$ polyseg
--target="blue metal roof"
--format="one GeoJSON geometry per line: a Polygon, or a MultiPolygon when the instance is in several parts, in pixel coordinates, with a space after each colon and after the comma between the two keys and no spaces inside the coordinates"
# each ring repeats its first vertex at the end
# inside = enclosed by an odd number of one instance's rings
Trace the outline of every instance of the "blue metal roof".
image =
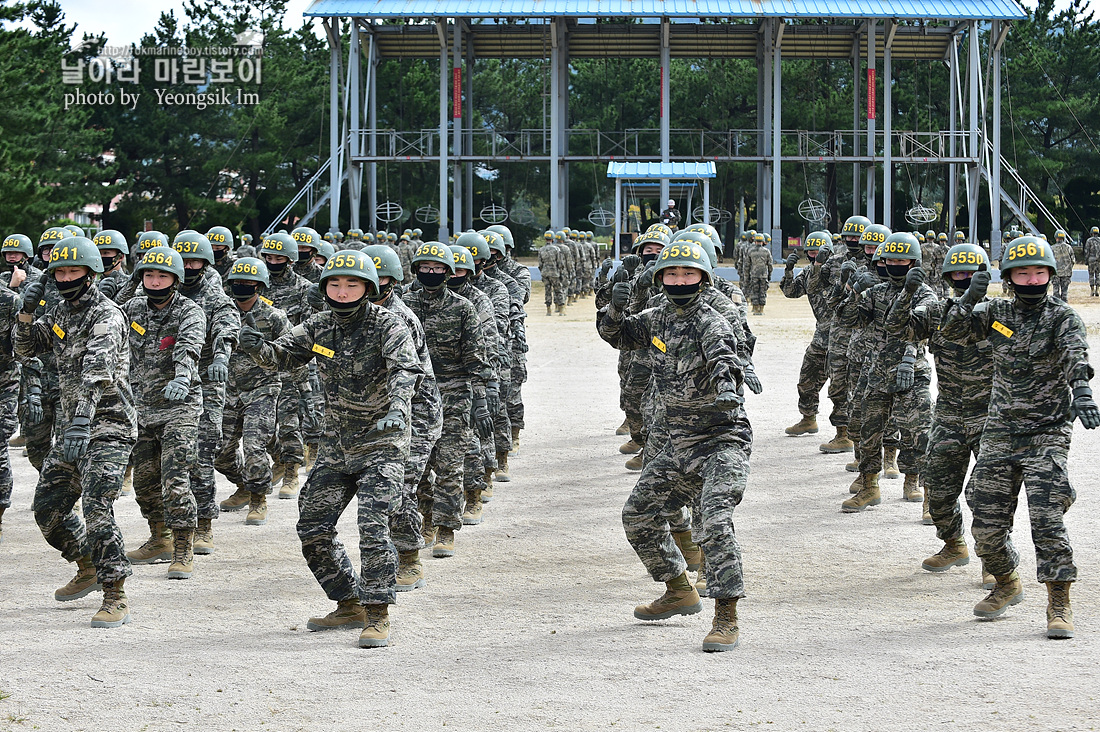
{"type": "Polygon", "coordinates": [[[909,20],[962,20],[966,19],[1013,20],[1026,18],[1026,12],[1016,0],[315,0],[303,14],[316,17],[417,18],[465,17],[500,18],[607,17],[633,18],[646,17],[820,18],[843,19],[886,18],[909,20]]]}
{"type": "Polygon", "coordinates": [[[684,179],[711,178],[716,177],[716,167],[713,161],[690,163],[609,162],[607,170],[607,177],[637,180],[684,179]]]}

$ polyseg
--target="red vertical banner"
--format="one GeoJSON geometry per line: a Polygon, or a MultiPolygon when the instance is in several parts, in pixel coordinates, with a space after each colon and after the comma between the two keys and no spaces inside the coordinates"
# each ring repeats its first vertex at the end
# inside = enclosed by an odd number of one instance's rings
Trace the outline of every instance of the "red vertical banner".
{"type": "Polygon", "coordinates": [[[664,88],[664,71],[663,67],[659,69],[659,117],[663,117],[664,88]]]}
{"type": "Polygon", "coordinates": [[[867,68],[867,119],[872,120],[876,119],[876,106],[877,102],[876,95],[876,70],[873,68],[867,68]]]}
{"type": "Polygon", "coordinates": [[[453,68],[453,119],[461,119],[462,79],[462,72],[460,67],[453,68]]]}

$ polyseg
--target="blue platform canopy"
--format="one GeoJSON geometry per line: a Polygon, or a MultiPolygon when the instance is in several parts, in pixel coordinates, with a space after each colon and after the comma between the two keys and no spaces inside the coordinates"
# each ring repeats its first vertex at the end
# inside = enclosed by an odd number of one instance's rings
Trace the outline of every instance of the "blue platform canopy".
{"type": "Polygon", "coordinates": [[[525,0],[316,0],[305,12],[305,16],[322,17],[412,18],[464,17],[497,18],[551,18],[570,17],[626,18],[653,17],[680,18],[815,18],[850,19],[881,18],[903,20],[1017,20],[1026,18],[1026,13],[1016,0],[525,0]]]}
{"type": "Polygon", "coordinates": [[[609,162],[607,170],[607,177],[617,179],[646,180],[667,180],[709,178],[716,178],[716,167],[713,161],[691,163],[689,162],[609,162]]]}

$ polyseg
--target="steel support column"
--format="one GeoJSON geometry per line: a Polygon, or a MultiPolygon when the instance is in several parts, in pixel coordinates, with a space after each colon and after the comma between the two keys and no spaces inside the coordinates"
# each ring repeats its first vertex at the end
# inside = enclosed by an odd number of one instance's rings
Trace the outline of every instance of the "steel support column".
{"type": "Polygon", "coordinates": [[[551,104],[550,121],[551,129],[550,158],[550,227],[556,230],[564,226],[567,213],[563,181],[565,170],[563,157],[565,131],[562,110],[568,89],[563,89],[565,58],[565,30],[563,21],[553,20],[551,24],[551,104]]]}
{"type": "Polygon", "coordinates": [[[339,231],[340,190],[342,177],[338,162],[340,145],[339,134],[339,80],[341,75],[340,64],[340,48],[341,42],[340,19],[336,17],[323,21],[329,39],[330,49],[330,118],[329,122],[330,146],[330,216],[329,231],[339,231]]]}
{"type": "Polygon", "coordinates": [[[968,55],[969,89],[969,149],[972,162],[968,164],[969,173],[968,178],[968,235],[977,242],[978,199],[980,188],[980,162],[981,156],[979,148],[979,112],[980,98],[979,77],[980,54],[977,21],[970,21],[968,25],[969,50],[968,55]]]}
{"type": "Polygon", "coordinates": [[[765,19],[761,24],[763,51],[763,61],[762,65],[764,101],[763,112],[763,131],[764,145],[762,153],[765,158],[758,194],[757,209],[757,231],[770,233],[772,227],[772,188],[770,184],[772,173],[773,161],[770,159],[773,153],[773,105],[775,101],[774,86],[774,73],[768,73],[772,67],[774,55],[772,24],[771,19],[765,19]]]}
{"type": "Polygon", "coordinates": [[[897,25],[892,25],[886,32],[886,42],[884,46],[883,103],[882,107],[884,127],[883,170],[883,181],[882,200],[883,210],[882,223],[886,226],[892,228],[892,195],[893,191],[892,148],[892,42],[891,32],[897,25]]]}
{"type": "MultiPolygon", "coordinates": [[[[877,82],[873,85],[872,78],[877,67],[876,54],[876,35],[877,21],[872,19],[867,22],[866,52],[867,60],[867,109],[866,113],[867,123],[866,137],[867,155],[873,158],[876,153],[876,126],[875,111],[877,82]]],[[[866,178],[866,216],[873,221],[880,221],[875,212],[876,196],[875,184],[876,179],[874,162],[870,162],[868,166],[866,178]]]]}
{"type": "MultiPolygon", "coordinates": [[[[1001,46],[1003,42],[1001,21],[994,21],[991,28],[992,58],[991,82],[992,86],[992,120],[990,133],[992,138],[992,155],[990,177],[990,195],[992,226],[990,237],[990,251],[993,259],[999,260],[1002,240],[1001,223],[1001,71],[1001,46]]],[[[970,240],[977,243],[972,232],[970,240]]]]}
{"type": "MultiPolygon", "coordinates": [[[[958,94],[958,67],[957,36],[952,36],[949,51],[949,73],[950,77],[949,88],[949,156],[953,159],[957,154],[957,141],[956,137],[958,112],[957,104],[958,94]]],[[[947,229],[953,229],[958,206],[957,165],[949,162],[948,169],[947,196],[947,229]]]]}
{"type": "Polygon", "coordinates": [[[623,228],[622,191],[622,186],[621,179],[615,177],[615,223],[613,231],[612,254],[614,259],[619,260],[620,243],[619,243],[623,228]]]}
{"type": "MultiPolygon", "coordinates": [[[[860,128],[861,74],[862,70],[859,53],[859,44],[858,39],[853,44],[852,54],[853,82],[853,152],[857,155],[860,147],[860,128]]],[[[853,163],[853,190],[852,215],[858,215],[861,210],[860,163],[853,163]]]]}
{"type": "MultiPolygon", "coordinates": [[[[372,156],[377,156],[377,96],[379,53],[374,35],[372,32],[368,56],[368,117],[370,129],[369,142],[369,149],[372,156]]],[[[376,230],[377,222],[378,191],[377,182],[377,163],[372,162],[368,164],[368,226],[372,232],[376,230]]]]}
{"type": "Polygon", "coordinates": [[[448,78],[449,66],[448,59],[447,28],[445,21],[441,19],[437,23],[437,31],[440,42],[440,80],[439,125],[439,225],[437,240],[445,243],[449,241],[450,231],[448,225],[448,180],[449,172],[447,126],[450,109],[448,78]]]}
{"type": "MultiPolygon", "coordinates": [[[[474,44],[471,36],[466,45],[466,79],[464,84],[466,113],[465,114],[467,120],[463,135],[466,154],[473,154],[473,137],[474,103],[472,82],[474,74],[474,44]]],[[[466,191],[463,222],[464,227],[477,228],[474,224],[474,162],[468,162],[464,164],[465,172],[465,187],[466,191]]],[[[490,204],[496,203],[490,200],[490,204]]]]}
{"type": "Polygon", "coordinates": [[[772,91],[773,103],[772,148],[773,160],[772,165],[771,198],[772,209],[770,227],[772,256],[778,261],[781,257],[783,244],[781,225],[781,159],[782,151],[781,142],[782,118],[782,37],[785,26],[782,20],[773,21],[773,44],[772,91]]]}
{"type": "Polygon", "coordinates": [[[349,96],[348,176],[349,222],[351,228],[360,228],[360,211],[362,176],[362,165],[358,161],[361,152],[360,147],[361,111],[360,107],[361,89],[361,59],[360,36],[358,25],[352,19],[349,24],[348,90],[349,96]]]}
{"type": "MultiPolygon", "coordinates": [[[[660,142],[661,160],[664,164],[669,162],[670,150],[670,102],[669,98],[670,82],[670,46],[669,42],[670,22],[668,18],[661,18],[660,73],[660,142]]],[[[660,208],[662,211],[669,197],[669,180],[662,178],[660,182],[660,208]]],[[[691,212],[684,212],[686,216],[691,212]]]]}
{"type": "Polygon", "coordinates": [[[463,154],[462,137],[462,109],[461,105],[462,67],[462,30],[463,20],[455,19],[452,32],[452,41],[453,83],[456,87],[451,90],[455,98],[452,105],[452,151],[455,158],[452,174],[452,212],[455,233],[462,231],[465,225],[462,214],[462,165],[458,158],[463,154]]]}

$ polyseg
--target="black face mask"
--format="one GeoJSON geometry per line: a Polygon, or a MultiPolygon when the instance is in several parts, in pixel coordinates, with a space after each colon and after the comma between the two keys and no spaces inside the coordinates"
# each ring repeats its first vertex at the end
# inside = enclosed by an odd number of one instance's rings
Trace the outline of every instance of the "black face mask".
{"type": "Polygon", "coordinates": [[[376,295],[369,298],[372,302],[377,303],[381,302],[387,299],[392,292],[395,285],[392,280],[386,284],[381,286],[380,290],[376,295]]]}
{"type": "Polygon", "coordinates": [[[968,289],[971,281],[972,275],[960,280],[951,279],[950,282],[952,288],[956,293],[960,295],[968,289]]]}
{"type": "Polygon", "coordinates": [[[245,302],[252,298],[257,293],[257,283],[248,281],[235,280],[230,283],[231,294],[232,298],[239,302],[245,302]]]}
{"type": "Polygon", "coordinates": [[[184,286],[188,288],[193,287],[199,283],[203,277],[204,269],[192,270],[194,269],[185,269],[184,286]]]}
{"type": "Polygon", "coordinates": [[[329,309],[336,315],[340,317],[346,317],[355,313],[363,304],[367,299],[366,295],[356,300],[347,302],[340,302],[330,297],[326,291],[325,298],[329,309]]]}
{"type": "Polygon", "coordinates": [[[910,264],[902,265],[896,265],[886,264],[885,266],[890,280],[897,284],[899,284],[905,280],[906,276],[909,271],[911,266],[910,264]]]}
{"type": "Polygon", "coordinates": [[[461,289],[469,279],[469,277],[465,275],[461,276],[452,276],[447,282],[447,287],[454,291],[461,289]]]}
{"type": "Polygon", "coordinates": [[[110,271],[121,258],[121,256],[108,257],[100,255],[102,260],[105,273],[110,271]]]}
{"type": "Polygon", "coordinates": [[[647,253],[640,255],[640,258],[643,266],[647,264],[652,261],[656,260],[660,253],[647,253]]]}
{"type": "Polygon", "coordinates": [[[89,276],[87,273],[76,279],[67,282],[55,281],[60,295],[67,301],[71,303],[76,301],[85,294],[89,286],[89,276]]]}
{"type": "Polygon", "coordinates": [[[174,284],[165,288],[155,290],[143,286],[144,291],[148,300],[151,304],[158,305],[165,303],[171,299],[174,294],[177,286],[174,284]]]}
{"type": "Polygon", "coordinates": [[[285,270],[287,266],[288,262],[282,262],[277,264],[270,262],[265,259],[266,264],[270,274],[278,276],[282,274],[285,270]]]}
{"type": "Polygon", "coordinates": [[[889,277],[887,265],[880,261],[875,263],[876,271],[880,279],[884,281],[889,277]]]}
{"type": "Polygon", "coordinates": [[[432,273],[421,271],[416,272],[417,280],[429,291],[436,291],[443,285],[446,278],[446,273],[432,273]]]}
{"type": "Polygon", "coordinates": [[[213,249],[213,255],[216,262],[221,262],[226,257],[228,253],[228,249],[213,249]]]}
{"type": "Polygon", "coordinates": [[[1013,283],[1012,288],[1016,298],[1023,305],[1027,307],[1031,307],[1040,303],[1046,298],[1049,287],[1049,283],[1041,285],[1022,285],[1013,283]]]}
{"type": "Polygon", "coordinates": [[[675,305],[682,308],[691,304],[698,296],[701,289],[701,282],[692,284],[676,285],[663,284],[663,288],[669,300],[675,305]]]}

